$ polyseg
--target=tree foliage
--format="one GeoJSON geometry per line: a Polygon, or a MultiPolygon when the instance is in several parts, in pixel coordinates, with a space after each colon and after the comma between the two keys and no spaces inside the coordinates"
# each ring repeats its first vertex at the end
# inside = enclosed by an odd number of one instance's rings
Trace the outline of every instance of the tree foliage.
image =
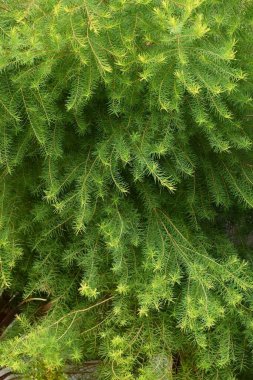
{"type": "Polygon", "coordinates": [[[198,379],[236,379],[246,366],[252,365],[253,332],[252,265],[249,252],[229,239],[225,224],[232,214],[250,213],[253,206],[252,114],[252,27],[253,5],[251,0],[38,0],[18,2],[11,0],[1,3],[0,28],[0,176],[0,223],[1,289],[23,299],[21,313],[3,335],[0,350],[0,363],[28,376],[49,378],[68,362],[102,358],[101,379],[123,380],[198,379]],[[46,314],[40,315],[44,298],[49,306],[46,314]]]}

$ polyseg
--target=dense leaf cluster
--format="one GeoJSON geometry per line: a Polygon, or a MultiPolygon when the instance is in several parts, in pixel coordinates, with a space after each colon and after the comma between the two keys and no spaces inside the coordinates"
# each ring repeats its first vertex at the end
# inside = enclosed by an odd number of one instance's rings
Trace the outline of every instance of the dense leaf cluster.
{"type": "Polygon", "coordinates": [[[251,0],[40,0],[17,2],[10,0],[1,2],[0,32],[0,217],[1,289],[22,299],[22,312],[3,336],[0,349],[0,365],[39,379],[38,372],[48,379],[68,362],[99,358],[103,360],[101,379],[123,380],[198,379],[234,379],[252,361],[253,335],[253,276],[249,253],[229,239],[226,222],[233,215],[249,212],[253,205],[252,102],[252,28],[253,4],[251,0]]]}

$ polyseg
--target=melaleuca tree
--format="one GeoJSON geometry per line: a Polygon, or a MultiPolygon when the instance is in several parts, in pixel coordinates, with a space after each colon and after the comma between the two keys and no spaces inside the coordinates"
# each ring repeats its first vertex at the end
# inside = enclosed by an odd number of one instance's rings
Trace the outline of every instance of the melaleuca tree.
{"type": "Polygon", "coordinates": [[[0,366],[7,366],[29,378],[60,378],[60,372],[68,362],[102,359],[100,379],[140,380],[161,379],[237,379],[245,367],[252,365],[253,327],[253,276],[249,253],[230,240],[224,222],[230,215],[248,213],[253,205],[252,117],[252,27],[253,5],[251,0],[128,0],[39,0],[18,2],[11,0],[1,2],[0,29],[0,108],[1,220],[0,225],[1,289],[21,299],[21,312],[1,337],[0,366]]]}

